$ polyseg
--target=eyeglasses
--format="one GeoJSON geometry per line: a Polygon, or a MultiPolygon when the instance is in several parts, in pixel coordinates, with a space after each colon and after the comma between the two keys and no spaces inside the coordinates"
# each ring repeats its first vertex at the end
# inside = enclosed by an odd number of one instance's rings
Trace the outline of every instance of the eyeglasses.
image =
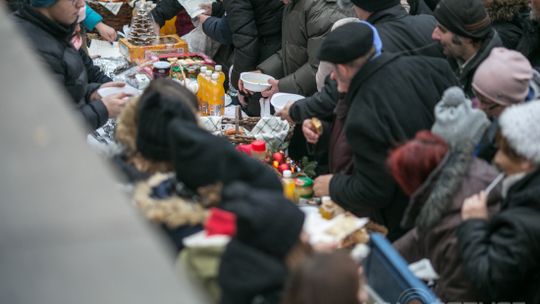
{"type": "Polygon", "coordinates": [[[475,98],[485,111],[490,111],[495,109],[499,107],[501,107],[501,105],[486,98],[481,94],[480,94],[473,89],[474,95],[475,93],[476,98],[475,98]]]}

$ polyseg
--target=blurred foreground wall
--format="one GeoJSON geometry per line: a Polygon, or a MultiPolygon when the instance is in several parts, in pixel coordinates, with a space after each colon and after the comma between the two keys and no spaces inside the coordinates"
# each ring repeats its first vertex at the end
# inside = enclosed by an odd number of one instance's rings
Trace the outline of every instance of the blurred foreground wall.
{"type": "Polygon", "coordinates": [[[118,304],[183,303],[196,304],[205,302],[198,289],[190,284],[184,276],[178,276],[173,269],[173,257],[167,255],[162,239],[139,216],[113,179],[113,174],[104,161],[86,147],[84,131],[64,96],[25,45],[1,4],[0,6],[0,244],[0,303],[9,304],[25,303],[58,304],[111,303],[118,304]]]}

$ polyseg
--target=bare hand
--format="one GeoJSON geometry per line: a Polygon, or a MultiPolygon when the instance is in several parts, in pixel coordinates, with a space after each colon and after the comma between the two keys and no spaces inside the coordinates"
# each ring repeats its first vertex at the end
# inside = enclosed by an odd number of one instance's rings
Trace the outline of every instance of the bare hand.
{"type": "Polygon", "coordinates": [[[266,98],[271,98],[273,95],[274,94],[279,92],[279,88],[278,86],[279,80],[271,79],[269,79],[268,82],[271,86],[268,90],[261,92],[261,95],[266,98]]]}
{"type": "Polygon", "coordinates": [[[293,122],[293,121],[290,115],[290,109],[291,105],[295,102],[290,101],[286,106],[279,111],[275,113],[275,116],[281,117],[283,119],[293,122]]]}
{"type": "Polygon", "coordinates": [[[328,196],[329,194],[329,186],[333,175],[324,175],[320,176],[314,180],[314,185],[313,187],[315,196],[321,197],[324,196],[328,196]]]}
{"type": "Polygon", "coordinates": [[[160,33],[160,28],[159,24],[158,24],[154,22],[153,27],[153,31],[155,35],[159,35],[160,33]]]}
{"type": "Polygon", "coordinates": [[[110,42],[112,42],[116,40],[117,36],[116,30],[102,22],[101,22],[96,25],[96,29],[101,37],[106,40],[110,42]]]}
{"type": "Polygon", "coordinates": [[[478,194],[472,196],[464,200],[461,212],[462,218],[463,220],[474,219],[487,219],[488,217],[487,202],[487,198],[486,193],[483,191],[478,194]]]}
{"type": "Polygon", "coordinates": [[[202,25],[210,16],[205,14],[201,14],[196,17],[197,18],[200,25],[202,25]]]}
{"type": "Polygon", "coordinates": [[[315,127],[312,122],[311,119],[305,119],[302,125],[302,131],[307,142],[311,144],[316,144],[318,141],[320,136],[317,132],[315,127]]]}
{"type": "Polygon", "coordinates": [[[115,94],[109,95],[103,98],[102,101],[107,109],[110,118],[114,118],[117,117],[125,106],[128,100],[131,95],[130,95],[126,93],[122,92],[115,94]]]}
{"type": "Polygon", "coordinates": [[[204,10],[204,12],[203,14],[210,16],[212,15],[212,4],[210,3],[203,3],[199,5],[200,8],[204,10]]]}

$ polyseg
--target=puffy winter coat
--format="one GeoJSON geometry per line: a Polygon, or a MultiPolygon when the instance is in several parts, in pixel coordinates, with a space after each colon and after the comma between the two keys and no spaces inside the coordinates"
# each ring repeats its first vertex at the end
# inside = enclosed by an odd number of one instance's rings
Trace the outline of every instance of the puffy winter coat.
{"type": "Polygon", "coordinates": [[[58,24],[49,19],[26,4],[14,14],[15,21],[27,36],[29,42],[48,66],[58,83],[66,89],[73,102],[77,105],[90,127],[97,128],[104,124],[108,118],[108,112],[102,101],[90,101],[90,96],[100,85],[89,83],[89,76],[87,70],[92,68],[85,66],[85,60],[89,60],[89,58],[83,58],[80,54],[71,44],[70,40],[73,33],[73,27],[65,27],[58,24]]]}
{"type": "Polygon", "coordinates": [[[257,66],[263,73],[271,75],[279,80],[279,91],[309,96],[316,92],[316,85],[315,76],[319,62],[318,57],[319,48],[334,22],[347,16],[338,8],[336,0],[294,0],[284,7],[282,29],[281,50],[257,66]]]}

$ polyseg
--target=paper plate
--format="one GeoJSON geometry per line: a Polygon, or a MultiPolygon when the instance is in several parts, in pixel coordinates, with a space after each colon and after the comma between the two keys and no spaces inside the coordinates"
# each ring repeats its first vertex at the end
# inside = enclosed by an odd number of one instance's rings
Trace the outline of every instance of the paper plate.
{"type": "Polygon", "coordinates": [[[289,102],[294,102],[301,99],[304,99],[305,97],[300,95],[287,93],[277,93],[272,96],[270,103],[271,102],[277,112],[278,111],[282,110],[289,102]]]}
{"type": "Polygon", "coordinates": [[[106,97],[106,96],[119,93],[124,92],[133,96],[136,96],[141,94],[141,92],[137,89],[131,86],[126,84],[124,87],[107,87],[98,89],[98,94],[102,97],[106,97]]]}

